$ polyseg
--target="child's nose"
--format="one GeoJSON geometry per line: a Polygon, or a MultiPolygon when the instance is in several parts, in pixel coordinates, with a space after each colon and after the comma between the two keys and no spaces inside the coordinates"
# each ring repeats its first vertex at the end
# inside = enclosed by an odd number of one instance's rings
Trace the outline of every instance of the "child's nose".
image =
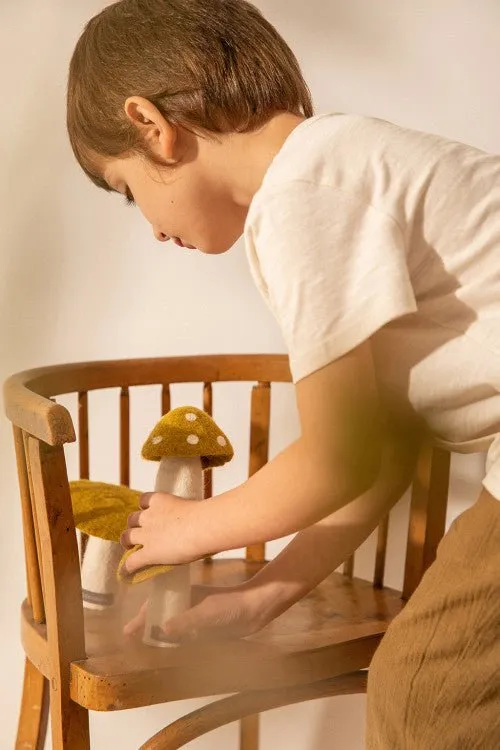
{"type": "Polygon", "coordinates": [[[166,234],[157,229],[153,229],[154,235],[157,240],[162,242],[166,241],[170,239],[166,234]]]}

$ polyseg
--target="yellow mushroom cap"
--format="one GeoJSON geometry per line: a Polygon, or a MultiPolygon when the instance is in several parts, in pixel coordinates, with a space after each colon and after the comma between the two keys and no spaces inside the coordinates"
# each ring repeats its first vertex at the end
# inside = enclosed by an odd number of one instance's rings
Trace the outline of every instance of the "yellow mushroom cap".
{"type": "Polygon", "coordinates": [[[200,457],[203,469],[221,466],[232,459],[234,452],[230,442],[227,437],[207,413],[195,407],[189,406],[184,406],[172,410],[162,417],[148,437],[142,448],[142,458],[158,461],[165,457],[188,458],[200,457]]]}
{"type": "Polygon", "coordinates": [[[127,519],[130,514],[139,509],[139,500],[142,493],[125,486],[87,480],[70,481],[70,490],[75,526],[86,534],[110,541],[118,542],[123,531],[127,526],[127,519]]]}

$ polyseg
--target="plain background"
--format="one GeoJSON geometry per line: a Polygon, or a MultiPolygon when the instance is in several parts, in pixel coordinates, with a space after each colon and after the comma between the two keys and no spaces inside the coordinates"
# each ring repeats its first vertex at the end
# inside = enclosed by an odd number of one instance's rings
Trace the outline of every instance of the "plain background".
{"type": "MultiPolygon", "coordinates": [[[[65,134],[65,86],[68,61],[84,22],[107,4],[101,0],[0,0],[0,66],[2,105],[0,120],[1,207],[0,234],[0,377],[37,365],[83,360],[204,353],[285,351],[280,333],[251,282],[241,244],[224,257],[206,257],[157,243],[137,210],[123,207],[121,200],[95,189],[75,165],[65,134]]],[[[492,0],[424,0],[258,0],[258,4],[295,50],[312,90],[317,112],[348,111],[381,117],[412,128],[435,132],[494,152],[500,150],[500,109],[498,95],[500,5],[492,0]]],[[[0,419],[1,542],[1,619],[0,748],[13,747],[19,702],[23,661],[18,632],[19,605],[25,593],[20,512],[10,425],[0,419]]],[[[262,750],[271,750],[284,743],[291,750],[357,750],[363,747],[365,697],[355,695],[276,710],[262,717],[262,750]]],[[[165,724],[203,702],[192,701],[91,718],[93,747],[103,750],[111,746],[132,750],[165,724]]],[[[216,417],[234,442],[238,458],[216,476],[216,490],[241,482],[246,468],[248,393],[246,386],[216,388],[216,417]]],[[[114,391],[91,397],[92,478],[117,481],[117,395],[114,391]]],[[[453,497],[447,523],[471,503],[479,488],[483,457],[471,456],[454,459],[453,497]]],[[[273,409],[272,453],[296,437],[297,419],[290,387],[278,388],[273,409]]],[[[138,389],[133,402],[132,451],[136,457],[143,439],[158,416],[159,398],[156,389],[138,389]]],[[[407,504],[404,499],[397,507],[391,531],[387,583],[400,586],[407,504]]],[[[214,750],[237,747],[237,727],[233,725],[192,743],[191,748],[214,750]]],[[[150,489],[154,468],[137,459],[132,470],[132,485],[144,490],[150,489]]],[[[373,538],[365,544],[355,572],[367,575],[373,555],[373,538]]],[[[187,387],[174,392],[174,403],[199,403],[199,390],[187,387]]],[[[68,464],[71,477],[77,473],[75,450],[68,448],[68,464]]],[[[270,546],[272,555],[282,545],[279,541],[270,546]]],[[[64,401],[74,414],[74,403],[69,397],[64,401]]]]}

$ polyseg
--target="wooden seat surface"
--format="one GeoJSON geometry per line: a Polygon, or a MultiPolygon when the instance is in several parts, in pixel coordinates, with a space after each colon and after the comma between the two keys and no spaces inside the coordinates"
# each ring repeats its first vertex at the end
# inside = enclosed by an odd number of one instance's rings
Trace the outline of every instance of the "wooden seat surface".
{"type": "MultiPolygon", "coordinates": [[[[71,696],[74,701],[92,710],[118,710],[168,701],[228,693],[243,690],[266,689],[315,681],[366,667],[388,625],[403,607],[401,593],[389,588],[376,589],[371,582],[334,573],[312,592],[259,632],[246,638],[222,642],[192,643],[169,648],[157,648],[143,645],[139,637],[127,637],[122,634],[123,625],[135,612],[148,593],[139,586],[127,588],[118,605],[106,612],[85,610],[86,659],[71,664],[71,696]]],[[[247,579],[257,572],[261,564],[237,559],[216,559],[209,562],[199,562],[192,565],[192,584],[234,585],[247,579]]],[[[45,627],[26,622],[25,629],[34,630],[43,639],[45,627]]],[[[24,640],[29,654],[29,636],[24,640]]]]}

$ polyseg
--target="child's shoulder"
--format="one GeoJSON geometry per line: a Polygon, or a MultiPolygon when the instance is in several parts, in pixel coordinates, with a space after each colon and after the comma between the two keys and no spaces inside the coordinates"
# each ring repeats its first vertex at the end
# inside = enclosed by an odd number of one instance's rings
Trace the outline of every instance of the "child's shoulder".
{"type": "Polygon", "coordinates": [[[349,113],[327,113],[314,116],[303,121],[292,132],[284,144],[276,161],[286,161],[295,152],[299,150],[305,155],[327,157],[333,149],[340,159],[344,153],[362,153],[369,149],[376,152],[395,150],[399,147],[429,148],[433,146],[442,151],[452,148],[461,148],[479,153],[485,153],[475,147],[438,134],[412,128],[373,116],[349,113]]]}
{"type": "MultiPolygon", "coordinates": [[[[293,181],[323,185],[350,191],[361,187],[371,190],[396,178],[401,190],[409,186],[412,182],[425,180],[426,176],[445,169],[447,173],[460,170],[461,163],[484,159],[485,153],[474,147],[434,134],[412,129],[378,118],[359,114],[332,113],[318,115],[304,121],[293,130],[274,160],[265,177],[262,187],[265,193],[279,191],[293,181]]],[[[498,162],[499,157],[488,157],[498,162]]]]}

